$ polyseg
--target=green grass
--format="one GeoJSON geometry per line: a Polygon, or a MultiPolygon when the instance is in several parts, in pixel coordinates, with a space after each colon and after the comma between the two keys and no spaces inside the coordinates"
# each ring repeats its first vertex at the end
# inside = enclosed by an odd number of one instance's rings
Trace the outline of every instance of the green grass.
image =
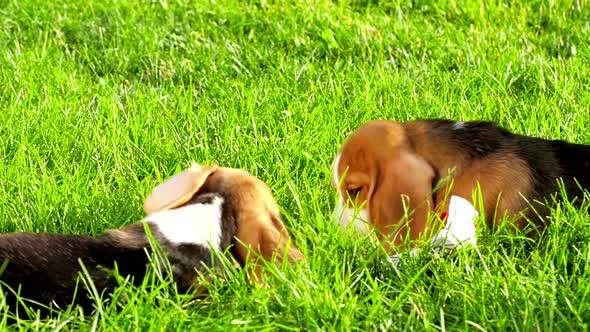
{"type": "Polygon", "coordinates": [[[330,166],[336,150],[345,137],[365,120],[380,118],[406,120],[424,117],[494,120],[518,133],[590,143],[590,4],[586,1],[340,1],[258,1],[0,0],[0,232],[25,231],[94,234],[142,219],[142,201],[154,185],[193,161],[246,169],[267,182],[275,194],[289,228],[308,261],[307,269],[272,269],[282,277],[268,289],[251,289],[239,271],[229,272],[228,281],[215,280],[210,298],[196,302],[172,293],[165,283],[155,290],[125,286],[117,290],[119,304],[104,303],[100,312],[82,315],[75,307],[49,320],[20,321],[15,328],[46,330],[347,330],[586,330],[590,321],[590,227],[588,209],[575,210],[565,203],[553,212],[553,222],[544,241],[536,244],[506,233],[481,235],[479,250],[469,250],[447,258],[411,261],[400,271],[392,270],[375,246],[343,234],[329,219],[335,197],[330,188],[330,166]]]}

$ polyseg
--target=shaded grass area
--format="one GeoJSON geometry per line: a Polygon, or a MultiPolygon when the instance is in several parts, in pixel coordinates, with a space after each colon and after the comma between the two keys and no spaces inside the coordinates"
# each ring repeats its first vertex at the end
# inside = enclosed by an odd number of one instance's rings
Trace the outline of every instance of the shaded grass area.
{"type": "Polygon", "coordinates": [[[137,329],[374,330],[385,329],[578,330],[587,328],[590,237],[587,206],[577,211],[566,204],[554,210],[552,225],[544,242],[533,243],[506,233],[484,235],[478,251],[468,251],[449,258],[409,262],[402,271],[391,270],[374,244],[345,235],[329,220],[334,198],[330,186],[330,165],[337,148],[349,132],[368,119],[383,118],[406,120],[427,117],[494,120],[518,133],[590,143],[590,65],[590,8],[585,1],[527,2],[442,1],[136,1],[0,1],[0,192],[0,231],[41,231],[92,234],[140,220],[142,200],[155,184],[186,166],[190,160],[246,169],[267,182],[277,197],[288,225],[310,266],[300,269],[274,269],[281,279],[270,289],[250,289],[239,271],[231,272],[229,280],[215,282],[209,299],[195,302],[173,294],[163,285],[161,292],[123,286],[128,305],[107,305],[102,313],[82,315],[73,308],[52,320],[20,322],[20,326],[37,329],[137,329]]]}

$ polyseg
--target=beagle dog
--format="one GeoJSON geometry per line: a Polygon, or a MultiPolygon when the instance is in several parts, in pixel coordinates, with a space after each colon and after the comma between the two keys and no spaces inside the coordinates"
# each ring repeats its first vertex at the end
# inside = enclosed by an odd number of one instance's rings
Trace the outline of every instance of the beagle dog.
{"type": "Polygon", "coordinates": [[[558,183],[562,181],[565,195],[578,206],[585,198],[584,189],[590,189],[590,145],[575,144],[559,140],[548,140],[514,134],[491,122],[479,121],[467,122],[442,119],[428,119],[403,123],[383,120],[370,121],[362,125],[347,138],[336,155],[333,166],[333,186],[338,193],[338,203],[334,212],[343,226],[351,224],[362,233],[374,228],[387,251],[394,252],[407,249],[417,240],[437,233],[443,221],[435,215],[448,212],[448,197],[457,196],[470,200],[476,206],[481,203],[483,219],[488,226],[494,227],[506,216],[514,219],[513,227],[523,230],[529,223],[536,227],[528,235],[545,228],[553,195],[562,195],[558,183]],[[478,192],[481,197],[471,200],[478,192]]]}
{"type": "Polygon", "coordinates": [[[166,256],[171,274],[179,292],[197,291],[199,286],[194,284],[197,277],[197,270],[217,266],[212,251],[231,254],[241,266],[248,268],[249,279],[255,283],[264,283],[263,265],[269,262],[279,264],[284,260],[290,263],[303,260],[303,256],[297,248],[290,245],[289,234],[282,222],[278,207],[270,190],[265,183],[243,170],[193,164],[190,168],[184,170],[155,187],[144,203],[145,218],[139,222],[117,229],[108,230],[98,237],[41,233],[13,233],[0,235],[0,262],[6,264],[0,275],[0,283],[5,294],[10,295],[7,286],[24,298],[46,305],[53,303],[61,308],[75,302],[84,308],[91,309],[92,300],[84,295],[73,296],[83,264],[98,291],[112,290],[117,284],[112,272],[116,265],[119,275],[133,277],[135,282],[141,282],[150,264],[150,254],[157,245],[166,256]]]}

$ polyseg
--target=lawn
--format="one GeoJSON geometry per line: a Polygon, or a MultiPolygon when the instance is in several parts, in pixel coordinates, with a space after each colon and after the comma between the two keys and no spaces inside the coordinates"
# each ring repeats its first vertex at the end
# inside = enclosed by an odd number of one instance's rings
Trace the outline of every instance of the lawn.
{"type": "MultiPolygon", "coordinates": [[[[268,183],[279,202],[286,223],[307,260],[307,268],[271,268],[279,279],[268,288],[250,288],[240,270],[214,280],[209,298],[198,302],[176,294],[164,283],[148,292],[146,287],[123,286],[117,290],[117,301],[103,301],[95,313],[81,313],[74,307],[49,319],[19,321],[15,328],[41,330],[356,330],[519,330],[587,330],[590,320],[590,218],[587,205],[579,211],[564,203],[553,211],[552,224],[542,242],[503,232],[482,232],[479,248],[432,260],[409,260],[399,272],[388,265],[378,247],[365,238],[357,240],[334,225],[330,217],[335,198],[330,186],[332,158],[345,137],[365,120],[380,118],[403,120],[432,117],[493,120],[518,133],[590,144],[590,6],[585,0],[563,1],[308,1],[167,0],[153,1],[112,0],[0,0],[0,232],[24,231],[93,234],[142,219],[142,201],[156,184],[194,161],[246,169],[268,183]]],[[[5,329],[6,319],[0,319],[0,328],[5,329]]]]}

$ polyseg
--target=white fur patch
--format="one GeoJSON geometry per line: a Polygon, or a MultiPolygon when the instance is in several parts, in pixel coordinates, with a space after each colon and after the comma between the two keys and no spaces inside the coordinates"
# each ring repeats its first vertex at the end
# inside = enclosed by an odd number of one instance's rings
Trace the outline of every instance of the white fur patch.
{"type": "Polygon", "coordinates": [[[341,156],[341,155],[342,154],[338,153],[335,158],[333,166],[333,180],[334,186],[338,186],[340,182],[340,175],[338,172],[338,167],[340,162],[341,156]]]}
{"type": "Polygon", "coordinates": [[[345,208],[342,199],[339,197],[337,206],[334,211],[334,216],[344,229],[346,228],[352,223],[356,231],[362,234],[366,234],[368,231],[367,225],[368,219],[368,214],[366,209],[362,209],[356,210],[352,208],[345,208]]]}
{"type": "Polygon", "coordinates": [[[182,243],[202,245],[208,247],[211,245],[216,249],[220,250],[222,230],[221,225],[223,199],[216,196],[211,204],[192,204],[184,206],[180,208],[157,212],[147,216],[143,221],[153,223],[157,226],[160,233],[170,242],[178,244],[182,243]]]}
{"type": "Polygon", "coordinates": [[[453,123],[452,128],[455,130],[459,130],[465,128],[465,122],[463,121],[458,121],[453,123]]]}
{"type": "Polygon", "coordinates": [[[435,236],[432,241],[433,245],[437,244],[452,248],[461,247],[465,245],[477,245],[476,236],[476,228],[474,223],[474,219],[478,217],[479,213],[468,200],[458,196],[451,196],[449,207],[448,218],[445,226],[440,233],[435,236]]]}
{"type": "MultiPolygon", "coordinates": [[[[477,246],[475,219],[479,216],[479,212],[465,199],[461,197],[452,195],[450,200],[448,218],[445,226],[438,234],[434,236],[431,243],[436,254],[441,250],[448,251],[458,248],[469,246],[477,246]]],[[[410,252],[395,254],[389,257],[389,261],[398,267],[401,266],[402,257],[407,254],[411,257],[415,256],[420,252],[420,248],[413,248],[410,252]]]]}

